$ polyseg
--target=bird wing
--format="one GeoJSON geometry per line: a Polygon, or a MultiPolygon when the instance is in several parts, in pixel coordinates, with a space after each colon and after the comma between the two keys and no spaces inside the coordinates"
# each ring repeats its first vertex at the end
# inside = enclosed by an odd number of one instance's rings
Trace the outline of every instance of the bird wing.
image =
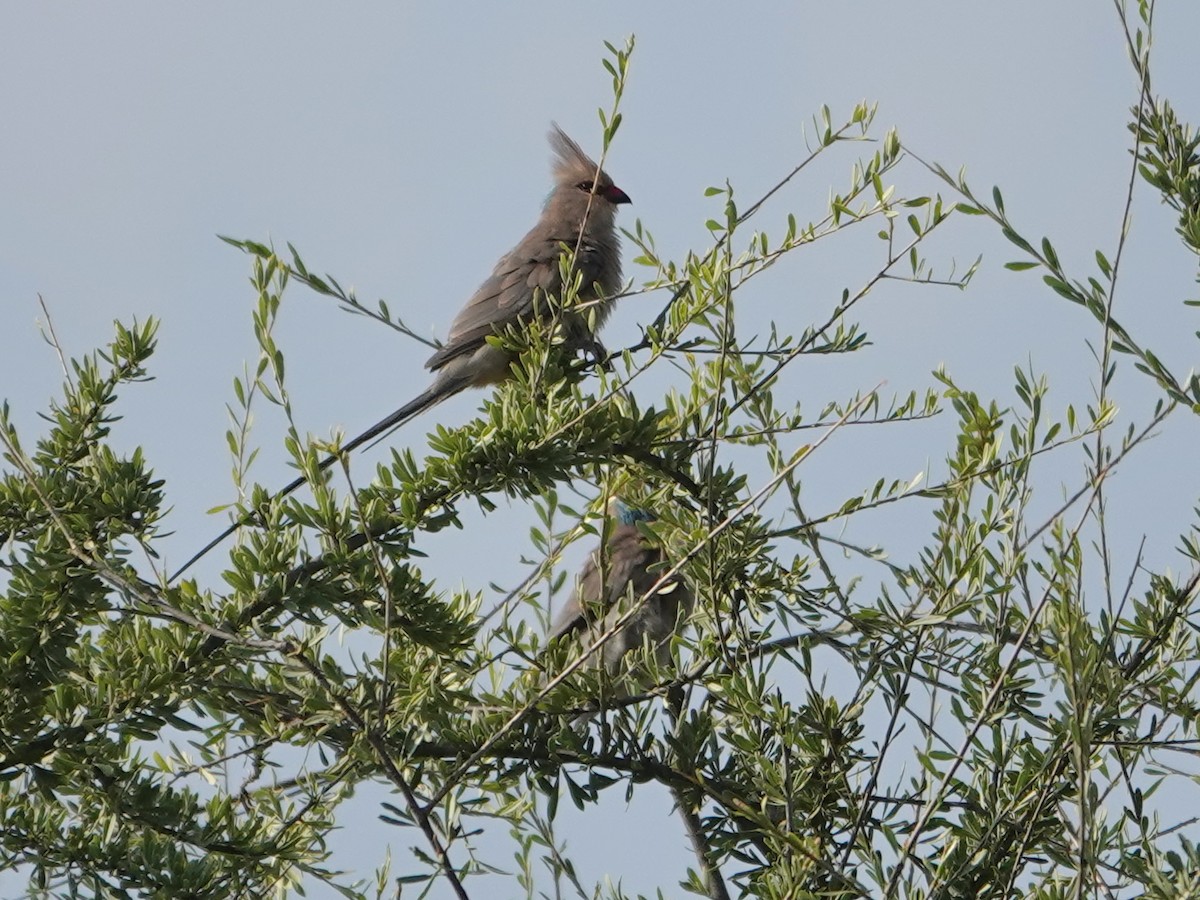
{"type": "Polygon", "coordinates": [[[581,570],[574,589],[567,602],[556,618],[549,635],[550,640],[586,627],[591,622],[598,621],[613,604],[624,597],[631,582],[638,597],[657,581],[659,575],[648,570],[662,559],[659,550],[645,546],[643,537],[635,525],[619,525],[614,530],[605,549],[596,551],[591,554],[581,570]]]}
{"type": "Polygon", "coordinates": [[[474,352],[492,335],[507,326],[527,318],[533,310],[535,290],[551,297],[561,291],[559,260],[562,245],[567,239],[539,237],[531,233],[513,250],[499,261],[495,269],[463,307],[452,323],[446,343],[426,363],[428,368],[436,370],[454,358],[474,352]]]}

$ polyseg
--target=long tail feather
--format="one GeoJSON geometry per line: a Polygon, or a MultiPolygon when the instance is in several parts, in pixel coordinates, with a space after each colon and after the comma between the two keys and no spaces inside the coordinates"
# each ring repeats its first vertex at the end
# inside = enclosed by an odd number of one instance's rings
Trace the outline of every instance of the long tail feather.
{"type": "MultiPolygon", "coordinates": [[[[373,438],[397,428],[448,396],[448,392],[431,388],[361,433],[343,446],[342,452],[351,452],[373,438]]],[[[168,583],[173,582],[227,538],[252,521],[252,514],[246,514],[231,524],[190,558],[168,578],[168,583]]],[[[271,501],[276,501],[288,496],[307,482],[306,476],[300,476],[273,495],[271,501]]],[[[337,462],[338,456],[328,456],[318,464],[318,470],[323,471],[337,462]]]]}

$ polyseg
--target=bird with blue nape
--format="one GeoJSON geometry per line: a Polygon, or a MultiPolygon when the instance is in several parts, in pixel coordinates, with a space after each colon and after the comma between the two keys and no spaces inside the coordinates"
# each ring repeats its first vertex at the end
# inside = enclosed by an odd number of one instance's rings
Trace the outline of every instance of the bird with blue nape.
{"type": "Polygon", "coordinates": [[[671,661],[670,639],[683,627],[694,605],[694,593],[679,573],[663,578],[670,567],[660,546],[643,526],[656,519],[652,513],[614,498],[609,505],[610,520],[605,524],[600,546],[590,555],[580,572],[568,601],[555,618],[549,634],[551,643],[570,639],[591,654],[591,665],[601,666],[608,672],[617,673],[626,655],[648,644],[660,666],[671,661]],[[610,631],[615,632],[597,648],[596,642],[610,631]]]}

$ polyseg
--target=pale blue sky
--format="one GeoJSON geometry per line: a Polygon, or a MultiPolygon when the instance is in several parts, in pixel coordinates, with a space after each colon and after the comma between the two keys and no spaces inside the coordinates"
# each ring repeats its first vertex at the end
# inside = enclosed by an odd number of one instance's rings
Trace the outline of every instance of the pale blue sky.
{"type": "MultiPolygon", "coordinates": [[[[167,485],[175,534],[163,547],[178,564],[218,526],[203,510],[232,498],[224,433],[231,380],[254,355],[248,258],[215,239],[216,233],[296,245],[314,271],[330,272],[367,302],[381,297],[414,328],[436,338],[498,257],[529,227],[549,186],[545,132],[555,119],[591,153],[600,150],[596,108],[611,103],[601,41],[638,37],[620,132],[607,169],[634,200],[620,221],[642,219],[667,257],[708,248],[704,220],[720,211],[703,189],[728,180],[751,200],[804,157],[803,129],[823,103],[839,121],[859,99],[880,102],[876,134],[893,123],[913,150],[953,171],[964,165],[977,191],[999,183],[1015,220],[1052,237],[1063,261],[1089,275],[1093,250],[1114,248],[1129,167],[1125,118],[1137,92],[1113,5],[1099,2],[874,3],[648,3],[400,4],[9,5],[0,19],[0,387],[30,445],[61,378],[55,356],[38,335],[40,292],[68,353],[81,354],[109,340],[112,320],[155,315],[162,320],[153,382],[125,393],[114,442],[142,446],[167,485]]],[[[862,312],[875,346],[849,360],[806,362],[796,396],[815,403],[886,381],[896,393],[931,384],[927,372],[942,363],[967,386],[1008,397],[1013,366],[1029,363],[1052,374],[1054,408],[1090,401],[1096,372],[1084,341],[1099,337],[1089,318],[1041,288],[1036,277],[1001,270],[1016,254],[981,220],[962,220],[929,245],[935,264],[964,266],[983,252],[983,269],[967,293],[887,285],[862,312]]],[[[423,387],[425,349],[295,286],[289,295],[279,328],[300,428],[324,436],[335,426],[353,435],[423,387]]],[[[1146,193],[1137,205],[1122,305],[1138,334],[1181,374],[1193,367],[1195,314],[1179,302],[1195,294],[1195,262],[1178,248],[1171,216],[1146,193]]],[[[797,258],[758,291],[747,322],[799,328],[868,274],[877,249],[866,234],[797,258]]],[[[628,891],[674,884],[690,857],[663,798],[641,801],[630,816],[614,791],[600,817],[579,824],[573,846],[599,840],[599,821],[622,846],[607,849],[628,891]]],[[[1174,423],[1172,434],[1143,453],[1127,494],[1113,493],[1150,536],[1153,565],[1170,563],[1172,537],[1185,527],[1198,491],[1177,477],[1197,434],[1192,423],[1174,423]]],[[[903,478],[940,463],[948,447],[923,430],[880,447],[848,441],[809,468],[814,506],[836,503],[882,473],[903,478]]],[[[464,567],[451,534],[427,566],[450,587],[516,581],[528,511],[502,507],[464,539],[493,548],[464,567]]],[[[1200,122],[1194,51],[1200,4],[1176,0],[1158,10],[1156,86],[1187,121],[1200,122]]],[[[807,174],[754,224],[777,235],[789,210],[804,220],[820,217],[827,193],[848,183],[849,153],[807,174]]],[[[374,799],[362,803],[354,838],[339,849],[338,864],[369,873],[388,838],[401,850],[416,839],[377,822],[374,799]]],[[[276,421],[264,414],[257,436],[265,446],[255,475],[270,486],[289,481],[276,421]]],[[[467,393],[394,439],[419,447],[434,421],[461,422],[474,413],[480,397],[467,393]]],[[[630,300],[616,313],[605,342],[620,347],[660,306],[655,300],[630,300]]],[[[908,194],[938,189],[916,166],[895,179],[908,194]]],[[[1149,395],[1137,378],[1125,377],[1117,395],[1135,407],[1149,395]]],[[[862,541],[886,540],[896,520],[883,519],[862,541]]],[[[606,871],[594,855],[587,855],[585,877],[606,871]]]]}

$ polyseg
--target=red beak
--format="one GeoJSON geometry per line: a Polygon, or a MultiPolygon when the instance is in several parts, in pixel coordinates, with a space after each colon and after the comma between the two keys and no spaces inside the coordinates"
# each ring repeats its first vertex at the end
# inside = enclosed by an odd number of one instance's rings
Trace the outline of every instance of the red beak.
{"type": "Polygon", "coordinates": [[[604,191],[603,196],[611,203],[615,205],[624,204],[628,204],[632,202],[629,196],[617,186],[613,185],[604,191]]]}

